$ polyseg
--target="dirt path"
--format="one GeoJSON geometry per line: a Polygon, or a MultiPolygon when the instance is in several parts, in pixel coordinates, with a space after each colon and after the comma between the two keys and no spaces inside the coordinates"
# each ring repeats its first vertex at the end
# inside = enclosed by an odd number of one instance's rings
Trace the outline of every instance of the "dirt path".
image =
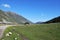
{"type": "Polygon", "coordinates": [[[0,26],[0,38],[1,38],[5,29],[10,26],[15,26],[13,25],[4,25],[0,26]]]}
{"type": "Polygon", "coordinates": [[[0,25],[0,39],[2,37],[4,30],[8,27],[6,25],[2,25],[1,27],[0,25]]]}

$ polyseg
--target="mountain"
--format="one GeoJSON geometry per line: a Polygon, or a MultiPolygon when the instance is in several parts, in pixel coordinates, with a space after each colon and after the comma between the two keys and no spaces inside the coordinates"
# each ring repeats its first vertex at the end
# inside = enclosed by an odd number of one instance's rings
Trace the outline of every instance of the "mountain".
{"type": "Polygon", "coordinates": [[[45,23],[60,23],[60,16],[59,16],[57,17],[56,17],[48,21],[44,22],[45,23]]]}
{"type": "Polygon", "coordinates": [[[37,22],[34,24],[40,24],[51,23],[60,23],[60,16],[53,18],[52,19],[45,22],[37,22]]]}
{"type": "Polygon", "coordinates": [[[22,16],[17,14],[13,12],[8,12],[0,10],[0,22],[4,21],[3,20],[14,23],[22,24],[26,22],[31,23],[32,23],[32,22],[22,16]]]}
{"type": "Polygon", "coordinates": [[[42,24],[44,22],[39,22],[41,21],[34,23],[36,24],[42,24]]]}

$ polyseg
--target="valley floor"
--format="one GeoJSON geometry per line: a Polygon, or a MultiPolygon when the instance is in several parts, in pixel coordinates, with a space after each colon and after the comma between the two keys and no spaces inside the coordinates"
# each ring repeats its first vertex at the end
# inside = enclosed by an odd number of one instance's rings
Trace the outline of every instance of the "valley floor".
{"type": "Polygon", "coordinates": [[[3,36],[1,40],[3,39],[4,40],[60,40],[60,23],[53,23],[51,24],[37,24],[31,25],[19,26],[12,26],[7,28],[4,32],[3,36]],[[9,32],[13,33],[8,37],[6,37],[6,34],[9,33],[9,32]]]}

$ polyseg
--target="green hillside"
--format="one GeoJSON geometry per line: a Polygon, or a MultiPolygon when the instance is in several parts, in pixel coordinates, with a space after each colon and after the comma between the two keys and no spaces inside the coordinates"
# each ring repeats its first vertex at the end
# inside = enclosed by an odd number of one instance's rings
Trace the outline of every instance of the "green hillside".
{"type": "Polygon", "coordinates": [[[8,12],[0,10],[0,21],[2,21],[2,19],[3,19],[9,22],[17,23],[21,24],[26,22],[33,23],[20,15],[17,14],[13,12],[7,11],[8,12]]]}
{"type": "Polygon", "coordinates": [[[24,39],[29,40],[60,40],[60,23],[55,23],[53,24],[43,24],[31,25],[27,25],[23,26],[25,25],[19,26],[10,27],[5,30],[3,38],[0,40],[4,39],[5,40],[15,40],[16,37],[16,40],[26,40],[24,39]],[[13,32],[11,33],[13,34],[8,37],[6,37],[6,35],[8,32],[13,32]]]}
{"type": "Polygon", "coordinates": [[[57,17],[56,17],[52,19],[45,22],[46,23],[60,23],[60,16],[59,16],[57,17]]]}

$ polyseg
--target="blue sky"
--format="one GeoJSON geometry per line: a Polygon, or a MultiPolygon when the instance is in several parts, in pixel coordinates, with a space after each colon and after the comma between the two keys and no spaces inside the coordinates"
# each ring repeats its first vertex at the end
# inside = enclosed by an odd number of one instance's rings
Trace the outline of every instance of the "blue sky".
{"type": "Polygon", "coordinates": [[[7,11],[10,11],[15,12],[20,15],[21,15],[29,20],[33,22],[44,21],[46,21],[58,16],[60,16],[60,0],[0,0],[0,9],[7,11]]]}

